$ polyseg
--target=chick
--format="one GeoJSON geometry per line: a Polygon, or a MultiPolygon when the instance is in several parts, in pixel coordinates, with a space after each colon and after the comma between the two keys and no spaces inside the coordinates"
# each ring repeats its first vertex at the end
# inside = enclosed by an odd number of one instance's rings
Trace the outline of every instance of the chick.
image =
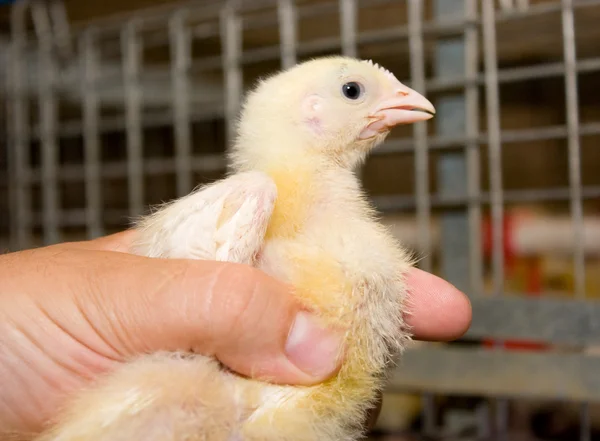
{"type": "Polygon", "coordinates": [[[239,122],[237,139],[229,151],[230,171],[226,178],[197,190],[157,210],[137,224],[138,238],[133,251],[141,255],[171,258],[213,259],[253,265],[295,287],[295,296],[326,325],[345,330],[344,360],[338,373],[328,381],[311,386],[280,385],[236,375],[208,356],[183,354],[154,354],[135,359],[78,396],[40,441],[172,441],[195,440],[222,441],[352,441],[364,435],[361,423],[383,385],[392,361],[410,339],[410,331],[401,317],[406,308],[404,274],[411,264],[409,255],[378,220],[354,172],[370,151],[384,140],[393,126],[430,119],[435,109],[423,96],[400,83],[393,74],[373,62],[344,57],[326,57],[307,61],[261,81],[246,97],[239,122]]]}

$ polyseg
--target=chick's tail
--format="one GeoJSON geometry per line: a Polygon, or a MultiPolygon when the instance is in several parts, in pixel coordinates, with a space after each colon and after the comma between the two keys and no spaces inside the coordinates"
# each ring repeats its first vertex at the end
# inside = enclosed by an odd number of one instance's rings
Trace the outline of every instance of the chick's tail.
{"type": "Polygon", "coordinates": [[[107,378],[93,389],[84,391],[68,406],[54,425],[34,441],[230,441],[235,440],[239,418],[233,384],[215,361],[201,356],[186,357],[169,354],[158,354],[140,359],[129,364],[107,378]]]}

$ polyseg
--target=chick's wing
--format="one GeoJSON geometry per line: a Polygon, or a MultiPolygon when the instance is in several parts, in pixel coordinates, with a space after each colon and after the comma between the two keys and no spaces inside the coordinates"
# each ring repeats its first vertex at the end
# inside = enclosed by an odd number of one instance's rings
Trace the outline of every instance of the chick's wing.
{"type": "Polygon", "coordinates": [[[183,197],[162,206],[155,212],[143,218],[135,227],[138,233],[133,249],[134,253],[151,257],[214,260],[251,264],[261,247],[277,196],[276,186],[268,176],[259,172],[246,172],[233,175],[198,189],[183,197]]]}

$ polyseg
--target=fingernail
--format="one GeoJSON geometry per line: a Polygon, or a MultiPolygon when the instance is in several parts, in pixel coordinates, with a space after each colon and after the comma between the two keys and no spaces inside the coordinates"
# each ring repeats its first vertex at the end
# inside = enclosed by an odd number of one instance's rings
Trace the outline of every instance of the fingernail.
{"type": "Polygon", "coordinates": [[[297,314],[286,343],[285,349],[288,359],[304,372],[314,377],[325,378],[337,370],[339,363],[339,358],[343,341],[343,334],[332,331],[324,328],[319,325],[315,317],[309,313],[302,311],[297,314]]]}

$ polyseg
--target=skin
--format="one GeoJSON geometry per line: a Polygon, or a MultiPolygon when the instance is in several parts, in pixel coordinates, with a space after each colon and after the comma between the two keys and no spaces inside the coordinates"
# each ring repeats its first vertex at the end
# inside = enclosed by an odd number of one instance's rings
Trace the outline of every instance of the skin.
{"type": "MultiPolygon", "coordinates": [[[[55,416],[57,409],[72,392],[91,383],[97,376],[110,371],[134,355],[163,350],[189,350],[214,356],[227,366],[243,375],[248,375],[257,364],[269,365],[284,352],[283,344],[299,309],[289,292],[289,287],[250,267],[226,263],[169,259],[152,259],[128,254],[132,233],[128,231],[95,240],[62,244],[0,256],[0,439],[3,433],[36,433],[55,416]]],[[[416,339],[431,341],[449,341],[460,337],[468,328],[471,318],[471,308],[467,297],[443,280],[414,268],[408,277],[412,308],[407,320],[412,327],[416,339]]],[[[299,360],[303,351],[295,351],[289,365],[279,364],[279,370],[271,373],[275,382],[298,384],[322,381],[335,373],[337,366],[307,381],[306,373],[294,368],[315,360],[299,360]]],[[[306,346],[311,348],[318,339],[327,338],[326,329],[308,334],[306,346]]],[[[374,424],[379,408],[372,412],[368,425],[374,424]]]]}

